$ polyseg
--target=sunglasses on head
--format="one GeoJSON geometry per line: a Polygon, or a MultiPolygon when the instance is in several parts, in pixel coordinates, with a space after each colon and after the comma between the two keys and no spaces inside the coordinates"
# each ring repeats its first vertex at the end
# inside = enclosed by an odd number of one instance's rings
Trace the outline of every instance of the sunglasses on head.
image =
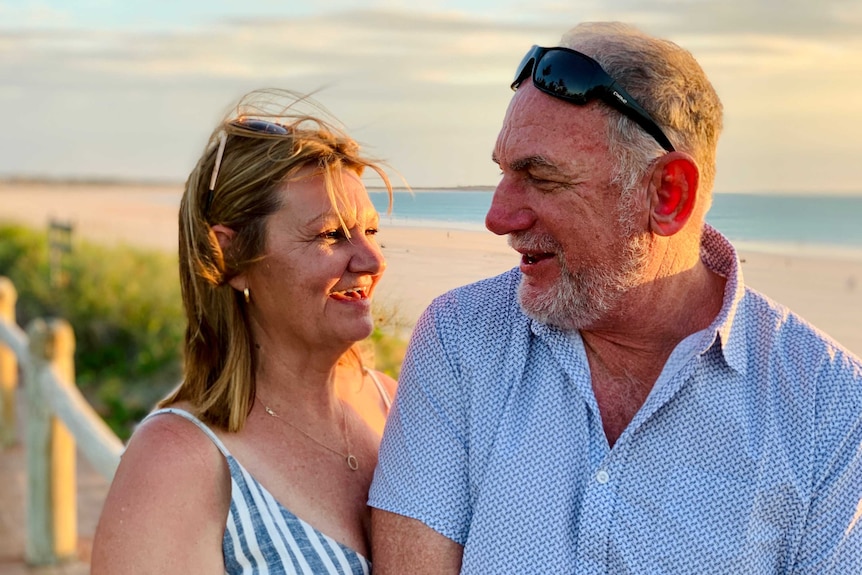
{"type": "Polygon", "coordinates": [[[674,151],[674,147],[654,120],[623,88],[616,83],[594,59],[574,50],[561,47],[546,48],[534,45],[523,58],[511,87],[515,91],[528,76],[532,76],[534,86],[543,92],[552,96],[577,105],[584,105],[597,98],[624,114],[635,122],[650,135],[668,152],[674,151]]]}
{"type": "MultiPolygon", "coordinates": [[[[286,135],[290,133],[290,128],[281,124],[260,119],[254,118],[239,118],[228,122],[230,126],[247,131],[261,134],[286,135]]],[[[204,215],[207,217],[212,203],[214,190],[223,157],[227,139],[227,135],[225,131],[221,131],[218,136],[219,143],[214,166],[204,207],[204,215]]]]}

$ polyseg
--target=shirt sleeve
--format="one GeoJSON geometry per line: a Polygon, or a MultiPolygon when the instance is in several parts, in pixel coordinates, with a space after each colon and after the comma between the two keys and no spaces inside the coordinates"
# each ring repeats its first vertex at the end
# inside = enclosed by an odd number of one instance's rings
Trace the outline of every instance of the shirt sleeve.
{"type": "Polygon", "coordinates": [[[436,300],[422,316],[415,327],[402,368],[397,394],[387,422],[380,450],[379,461],[370,492],[369,506],[417,519],[444,536],[460,544],[465,543],[471,515],[469,502],[468,469],[468,441],[465,399],[457,351],[457,324],[454,315],[454,300],[448,294],[436,300]]]}
{"type": "Polygon", "coordinates": [[[841,391],[818,401],[821,420],[816,439],[818,446],[816,473],[810,505],[792,573],[796,575],[845,575],[851,573],[862,573],[862,369],[856,362],[839,360],[821,375],[821,383],[830,382],[825,387],[841,391]]]}

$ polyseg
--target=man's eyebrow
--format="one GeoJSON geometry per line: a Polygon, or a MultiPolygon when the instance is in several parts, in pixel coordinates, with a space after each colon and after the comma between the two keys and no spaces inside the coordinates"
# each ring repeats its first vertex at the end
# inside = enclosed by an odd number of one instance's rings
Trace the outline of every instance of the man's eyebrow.
{"type": "MultiPolygon", "coordinates": [[[[553,163],[543,156],[535,155],[515,160],[508,165],[509,168],[514,171],[526,171],[532,168],[542,168],[546,170],[559,171],[558,167],[553,163]]],[[[499,165],[500,163],[495,153],[492,157],[492,160],[499,165]]]]}

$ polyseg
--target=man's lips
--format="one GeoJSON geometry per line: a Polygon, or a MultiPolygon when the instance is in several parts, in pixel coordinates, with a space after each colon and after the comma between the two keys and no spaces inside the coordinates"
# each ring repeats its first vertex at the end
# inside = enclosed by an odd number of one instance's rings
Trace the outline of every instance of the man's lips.
{"type": "Polygon", "coordinates": [[[534,265],[544,260],[554,257],[554,253],[540,252],[531,252],[529,253],[523,253],[521,260],[523,265],[534,265]]]}

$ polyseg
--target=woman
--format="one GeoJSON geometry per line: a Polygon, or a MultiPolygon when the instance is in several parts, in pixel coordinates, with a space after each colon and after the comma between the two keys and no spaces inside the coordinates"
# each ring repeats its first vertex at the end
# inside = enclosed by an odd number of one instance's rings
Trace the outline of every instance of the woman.
{"type": "Polygon", "coordinates": [[[371,297],[386,265],[375,237],[379,218],[359,177],[367,166],[378,173],[392,194],[388,177],[377,164],[359,154],[358,144],[321,118],[296,111],[313,103],[284,91],[251,93],[215,131],[210,144],[187,181],[179,214],[180,274],[187,320],[184,382],[138,428],[129,443],[106,500],[94,545],[91,573],[368,573],[369,567],[367,492],[376,462],[380,428],[395,382],[363,367],[355,345],[372,333],[371,297]],[[371,406],[375,412],[360,414],[351,404],[371,406]],[[269,113],[279,99],[278,114],[269,113]]]}

